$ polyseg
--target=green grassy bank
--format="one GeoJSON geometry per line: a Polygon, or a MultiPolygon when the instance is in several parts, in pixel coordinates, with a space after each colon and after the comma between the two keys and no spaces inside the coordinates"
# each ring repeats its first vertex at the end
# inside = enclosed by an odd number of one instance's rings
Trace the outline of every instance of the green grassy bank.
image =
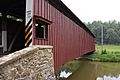
{"type": "Polygon", "coordinates": [[[92,54],[88,56],[82,57],[83,60],[83,58],[86,59],[93,61],[99,61],[112,62],[120,62],[120,46],[116,45],[103,45],[103,51],[101,50],[101,46],[100,45],[96,45],[96,52],[95,52],[92,54]]]}
{"type": "MultiPolygon", "coordinates": [[[[108,53],[112,53],[113,51],[113,53],[118,52],[120,53],[120,45],[103,45],[103,49],[107,51],[108,53]]],[[[101,45],[97,45],[96,43],[96,52],[100,52],[101,50],[101,45]]]]}

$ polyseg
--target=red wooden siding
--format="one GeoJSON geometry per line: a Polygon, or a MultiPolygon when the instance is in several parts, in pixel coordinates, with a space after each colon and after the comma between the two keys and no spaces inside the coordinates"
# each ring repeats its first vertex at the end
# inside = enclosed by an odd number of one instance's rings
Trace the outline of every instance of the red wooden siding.
{"type": "MultiPolygon", "coordinates": [[[[35,36],[35,32],[34,23],[33,26],[33,44],[46,45],[52,45],[54,47],[53,50],[54,56],[55,68],[56,72],[62,65],[63,64],[69,61],[89,52],[91,52],[95,50],[94,43],[94,37],[74,22],[58,10],[50,4],[47,2],[50,0],[34,0],[34,9],[33,14],[37,16],[40,16],[48,20],[52,21],[52,23],[48,28],[48,39],[37,39],[35,36]]],[[[35,18],[33,21],[35,22],[35,18]]]]}

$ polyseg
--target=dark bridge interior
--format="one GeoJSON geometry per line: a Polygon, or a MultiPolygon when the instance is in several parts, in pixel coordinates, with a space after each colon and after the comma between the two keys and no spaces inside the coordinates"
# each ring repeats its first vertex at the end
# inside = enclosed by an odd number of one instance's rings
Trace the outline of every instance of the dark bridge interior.
{"type": "Polygon", "coordinates": [[[6,31],[7,31],[7,51],[5,51],[6,52],[13,52],[17,50],[19,50],[23,48],[24,48],[24,38],[25,34],[24,34],[25,18],[25,14],[26,0],[0,0],[0,45],[3,47],[0,47],[0,52],[1,52],[5,52],[3,51],[3,48],[6,46],[3,46],[3,45],[5,41],[2,40],[3,38],[2,39],[3,33],[1,32],[6,31]]]}
{"type": "Polygon", "coordinates": [[[11,13],[12,15],[12,13],[19,16],[24,17],[25,15],[24,11],[25,13],[25,1],[27,0],[0,0],[0,11],[3,12],[7,12],[8,14],[11,13]]]}

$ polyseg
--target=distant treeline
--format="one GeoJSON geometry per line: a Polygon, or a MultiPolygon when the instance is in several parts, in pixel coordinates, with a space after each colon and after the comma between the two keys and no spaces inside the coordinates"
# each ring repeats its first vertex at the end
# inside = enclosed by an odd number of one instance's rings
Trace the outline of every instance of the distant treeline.
{"type": "Polygon", "coordinates": [[[101,27],[103,27],[104,37],[104,44],[112,44],[119,45],[120,43],[120,22],[118,22],[114,20],[115,21],[104,22],[98,21],[94,21],[91,23],[89,22],[84,24],[86,24],[86,25],[91,31],[95,36],[96,38],[96,43],[99,44],[101,43],[101,27]]]}

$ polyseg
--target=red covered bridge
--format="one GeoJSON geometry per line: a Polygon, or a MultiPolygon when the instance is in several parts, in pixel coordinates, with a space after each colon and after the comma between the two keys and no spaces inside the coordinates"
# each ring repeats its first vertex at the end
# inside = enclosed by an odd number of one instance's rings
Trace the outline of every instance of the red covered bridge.
{"type": "Polygon", "coordinates": [[[86,26],[76,17],[73,13],[62,1],[58,0],[1,0],[0,3],[0,48],[1,52],[5,52],[7,51],[11,52],[33,45],[51,45],[55,48],[53,48],[55,67],[55,69],[57,72],[62,65],[63,64],[82,55],[95,51],[95,38],[94,36],[86,26]],[[25,28],[24,26],[25,23],[25,28]]]}

